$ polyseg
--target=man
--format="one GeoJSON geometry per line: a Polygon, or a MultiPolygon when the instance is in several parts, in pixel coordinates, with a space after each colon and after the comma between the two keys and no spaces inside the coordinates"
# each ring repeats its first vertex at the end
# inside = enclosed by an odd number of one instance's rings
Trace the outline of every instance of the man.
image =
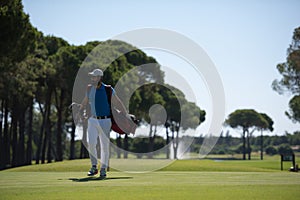
{"type": "MultiPolygon", "coordinates": [[[[90,104],[91,116],[88,120],[88,139],[89,153],[92,166],[90,170],[87,175],[92,177],[98,173],[97,164],[97,152],[96,148],[98,136],[100,140],[100,148],[101,152],[100,159],[101,165],[100,174],[100,178],[106,178],[106,168],[108,167],[109,157],[109,145],[110,141],[109,136],[112,124],[111,119],[112,112],[111,114],[110,102],[108,101],[107,94],[106,90],[108,86],[102,82],[103,73],[101,69],[96,69],[89,73],[89,75],[91,78],[91,85],[89,85],[87,90],[86,95],[81,104],[81,109],[90,104]]],[[[128,116],[128,114],[123,104],[115,93],[114,89],[111,86],[111,104],[115,107],[120,111],[124,113],[128,116]]]]}

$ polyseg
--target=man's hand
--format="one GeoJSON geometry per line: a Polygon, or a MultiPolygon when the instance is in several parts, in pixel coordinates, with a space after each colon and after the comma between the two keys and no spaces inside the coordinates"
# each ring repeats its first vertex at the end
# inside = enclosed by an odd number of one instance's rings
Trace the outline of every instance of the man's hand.
{"type": "Polygon", "coordinates": [[[83,110],[85,106],[81,104],[79,104],[79,110],[82,111],[83,110]]]}
{"type": "Polygon", "coordinates": [[[88,99],[89,98],[85,97],[80,105],[80,111],[81,111],[85,108],[88,103],[88,99]]]}

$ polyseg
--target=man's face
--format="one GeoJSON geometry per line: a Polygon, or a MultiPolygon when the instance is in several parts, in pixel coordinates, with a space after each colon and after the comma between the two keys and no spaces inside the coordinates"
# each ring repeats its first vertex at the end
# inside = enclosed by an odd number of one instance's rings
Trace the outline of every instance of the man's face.
{"type": "Polygon", "coordinates": [[[101,79],[101,77],[99,76],[92,76],[91,79],[91,84],[96,86],[101,79]]]}

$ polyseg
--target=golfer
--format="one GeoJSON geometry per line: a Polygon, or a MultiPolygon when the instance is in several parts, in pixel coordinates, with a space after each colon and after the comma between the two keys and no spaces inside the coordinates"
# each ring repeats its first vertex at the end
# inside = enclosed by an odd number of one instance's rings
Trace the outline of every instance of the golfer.
{"type": "Polygon", "coordinates": [[[96,69],[89,73],[91,80],[91,85],[89,85],[85,96],[81,104],[81,109],[90,104],[91,116],[88,120],[88,142],[89,154],[92,166],[90,170],[87,175],[92,177],[98,173],[97,162],[97,152],[96,148],[98,136],[100,140],[100,152],[101,150],[100,161],[101,165],[100,170],[100,178],[105,178],[108,165],[109,161],[109,142],[110,144],[109,136],[112,124],[111,119],[111,111],[110,104],[108,100],[107,87],[111,88],[111,104],[115,107],[120,111],[128,115],[128,113],[125,108],[123,104],[117,96],[113,88],[107,85],[102,82],[103,73],[101,69],[96,69]]]}

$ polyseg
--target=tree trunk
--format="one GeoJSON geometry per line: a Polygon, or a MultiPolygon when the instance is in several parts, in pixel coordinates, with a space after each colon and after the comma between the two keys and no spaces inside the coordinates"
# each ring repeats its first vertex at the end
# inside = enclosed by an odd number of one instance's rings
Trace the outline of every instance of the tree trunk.
{"type": "Polygon", "coordinates": [[[75,159],[75,124],[76,123],[72,122],[71,134],[70,149],[70,155],[69,159],[71,160],[75,159]]]}
{"type": "Polygon", "coordinates": [[[261,160],[263,160],[263,130],[261,130],[261,160]]]}
{"type": "Polygon", "coordinates": [[[176,133],[176,141],[175,139],[176,143],[176,146],[174,150],[174,156],[175,154],[174,159],[178,159],[178,154],[179,140],[179,130],[177,130],[176,133]]]}
{"type": "Polygon", "coordinates": [[[243,150],[242,148],[243,152],[243,160],[246,160],[246,138],[245,137],[247,130],[243,130],[242,141],[243,139],[242,143],[243,141],[243,150]]]}
{"type": "Polygon", "coordinates": [[[25,113],[26,109],[22,109],[22,111],[20,110],[21,111],[19,117],[19,134],[18,151],[18,164],[21,165],[25,165],[25,133],[25,113]]]}
{"type": "MultiPolygon", "coordinates": [[[[44,164],[45,162],[45,157],[47,144],[47,140],[48,136],[47,133],[48,135],[47,126],[47,121],[49,120],[45,119],[44,135],[43,141],[42,144],[41,160],[41,163],[44,164]]],[[[47,115],[46,117],[48,117],[47,115]]]]}
{"type": "Polygon", "coordinates": [[[62,143],[62,124],[63,118],[62,114],[63,108],[63,104],[65,93],[63,89],[61,89],[61,91],[59,101],[57,108],[57,126],[56,143],[56,155],[57,153],[56,161],[61,161],[63,160],[62,143]]]}
{"type": "Polygon", "coordinates": [[[39,103],[40,111],[42,114],[42,123],[40,129],[40,136],[39,141],[37,146],[36,157],[36,164],[39,164],[41,153],[43,141],[44,134],[44,130],[46,123],[46,110],[43,111],[42,107],[39,103]]]}
{"type": "MultiPolygon", "coordinates": [[[[50,138],[50,125],[51,105],[51,101],[52,91],[49,87],[48,89],[45,104],[46,109],[45,112],[45,118],[46,116],[45,123],[45,129],[44,127],[45,133],[44,140],[42,150],[41,163],[44,164],[45,162],[46,157],[46,153],[47,145],[51,143],[48,142],[50,138]]],[[[51,151],[51,147],[48,146],[49,147],[51,151]]]]}
{"type": "Polygon", "coordinates": [[[121,158],[121,152],[122,146],[121,139],[121,135],[118,135],[117,140],[116,138],[116,143],[118,148],[117,149],[117,158],[121,158]]]}
{"type": "Polygon", "coordinates": [[[167,145],[166,152],[166,158],[169,159],[170,157],[170,151],[168,146],[170,141],[169,142],[170,138],[169,140],[169,135],[168,128],[166,128],[166,147],[167,145]]]}
{"type": "Polygon", "coordinates": [[[5,169],[11,163],[10,160],[10,136],[9,131],[8,116],[9,112],[8,107],[8,102],[9,101],[5,100],[4,107],[4,124],[3,141],[3,158],[4,162],[3,162],[5,169]]]}
{"type": "Polygon", "coordinates": [[[18,113],[19,115],[18,109],[18,105],[17,98],[15,97],[13,97],[12,114],[11,118],[11,123],[12,141],[12,166],[14,167],[18,166],[18,131],[18,113]]]}
{"type": "Polygon", "coordinates": [[[248,160],[251,160],[251,152],[250,141],[251,135],[250,137],[250,133],[248,130],[247,135],[247,146],[248,160]]]}
{"type": "Polygon", "coordinates": [[[153,148],[154,144],[153,146],[154,140],[154,134],[152,134],[153,132],[153,126],[154,125],[150,124],[149,138],[148,151],[148,158],[151,159],[153,158],[153,148]]]}
{"type": "Polygon", "coordinates": [[[128,143],[128,136],[129,135],[125,134],[124,141],[124,158],[127,159],[128,157],[129,144],[128,143]]]}
{"type": "Polygon", "coordinates": [[[28,124],[28,130],[27,128],[28,132],[27,133],[28,137],[27,141],[26,158],[26,163],[27,165],[31,165],[32,159],[32,132],[33,116],[33,99],[31,99],[31,104],[29,109],[28,124]]]}
{"type": "Polygon", "coordinates": [[[47,147],[48,145],[47,152],[47,163],[51,163],[52,161],[52,140],[51,125],[50,116],[48,116],[48,121],[47,119],[48,123],[47,121],[46,132],[47,132],[46,135],[48,136],[47,139],[48,144],[47,147]]]}
{"type": "Polygon", "coordinates": [[[88,152],[84,144],[87,144],[87,121],[85,118],[83,121],[83,134],[82,138],[81,147],[80,157],[81,159],[84,158],[88,158],[89,154],[88,156],[88,152]]]}
{"type": "MultiPolygon", "coordinates": [[[[179,140],[179,131],[176,131],[176,136],[173,140],[173,145],[174,159],[178,159],[178,154],[177,156],[178,152],[179,140]]],[[[175,131],[171,134],[174,135],[175,131]]]]}
{"type": "Polygon", "coordinates": [[[174,137],[174,132],[175,132],[173,127],[171,131],[172,133],[172,139],[173,153],[173,159],[177,159],[177,150],[176,145],[177,141],[176,143],[176,137],[174,137]]]}
{"type": "Polygon", "coordinates": [[[4,109],[4,101],[1,100],[0,118],[0,146],[1,150],[0,151],[0,170],[3,169],[4,169],[4,157],[3,153],[4,153],[2,146],[3,148],[3,130],[2,132],[3,126],[2,127],[3,121],[3,117],[4,117],[3,115],[4,111],[3,113],[4,109]]]}

